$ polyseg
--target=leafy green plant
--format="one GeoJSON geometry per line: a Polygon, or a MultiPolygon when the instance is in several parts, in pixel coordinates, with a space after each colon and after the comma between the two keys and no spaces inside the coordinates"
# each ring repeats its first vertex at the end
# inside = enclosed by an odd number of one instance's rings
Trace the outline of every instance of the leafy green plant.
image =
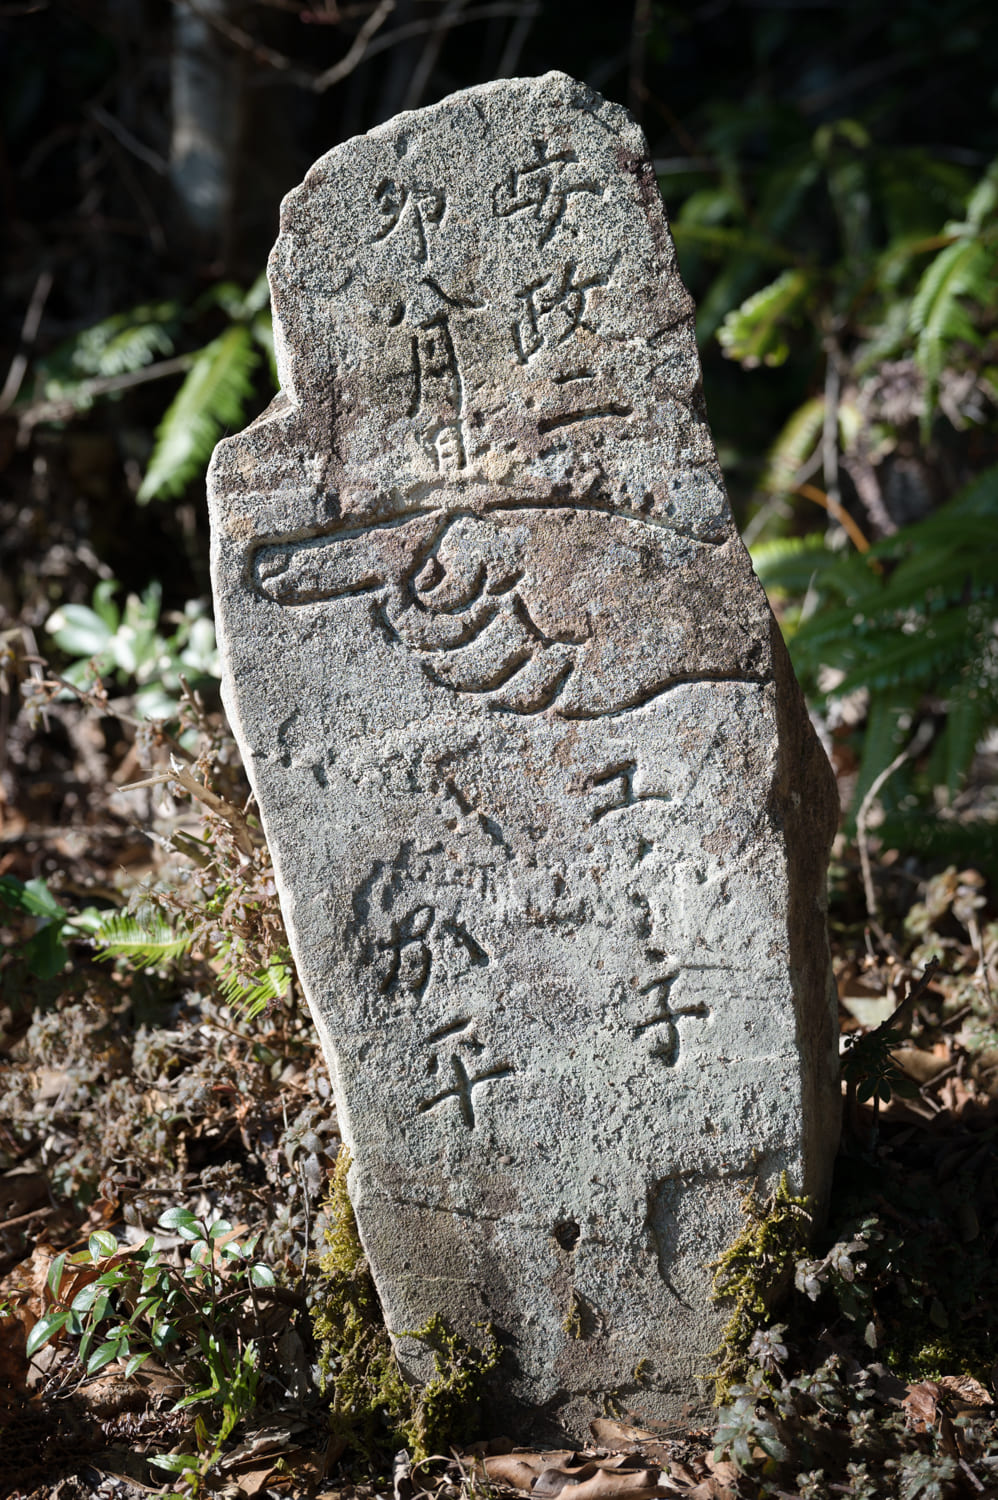
{"type": "Polygon", "coordinates": [[[88,1376],[114,1363],[121,1364],[124,1379],[132,1378],[151,1357],[174,1372],[188,1392],[173,1405],[174,1412],[200,1407],[192,1429],[198,1452],[160,1455],[150,1462],[197,1485],[213,1467],[234,1427],[255,1407],[259,1378],[259,1338],[250,1331],[259,1324],[258,1293],[276,1286],[273,1269],[254,1258],[255,1238],[239,1242],[231,1224],[220,1219],[210,1224],[185,1208],[173,1208],[160,1215],[158,1229],[179,1237],[186,1250],[178,1266],[156,1247],[152,1235],[137,1247],[121,1248],[108,1230],[91,1233],[86,1251],[54,1257],[45,1282],[51,1305],[32,1330],[26,1345],[29,1357],[55,1338],[76,1340],[76,1357],[88,1376]]]}
{"type": "MultiPolygon", "coordinates": [[[[998,303],[998,161],[993,162],[970,196],[963,219],[945,225],[941,238],[946,242],[924,269],[910,307],[908,332],[916,336],[915,358],[927,381],[923,429],[929,424],[944,367],[960,344],[980,351],[986,340],[981,326],[982,316],[992,311],[998,303]]],[[[994,387],[998,372],[994,367],[988,371],[989,383],[994,387]]]]}
{"type": "Polygon", "coordinates": [[[25,967],[33,978],[48,980],[60,973],[69,957],[68,942],[84,940],[91,937],[100,920],[100,914],[93,908],[72,914],[53,894],[44,880],[39,878],[23,882],[12,876],[0,876],[0,917],[6,925],[13,920],[23,929],[12,945],[10,956],[25,967]]]}
{"type": "MultiPolygon", "coordinates": [[[[265,960],[256,965],[245,938],[224,928],[221,920],[233,891],[226,884],[218,884],[198,911],[196,925],[190,928],[171,922],[148,901],[141,916],[123,912],[104,914],[94,928],[91,937],[100,957],[124,959],[136,969],[157,968],[198,951],[212,958],[218,990],[228,1005],[248,1019],[256,1017],[273,1001],[281,999],[294,977],[288,948],[283,942],[276,945],[265,960]]],[[[244,913],[251,904],[244,893],[237,898],[244,913]]]]}
{"type": "Polygon", "coordinates": [[[139,503],[180,494],[188,483],[202,472],[215,444],[224,431],[243,425],[262,351],[277,385],[267,279],[262,273],[247,291],[231,282],[216,283],[186,310],[176,301],[149,303],[115,315],[75,335],[37,367],[43,395],[39,417],[61,417],[88,410],[98,399],[115,399],[134,384],[183,374],[182,383],[158,425],[150,459],[136,495],[139,503]],[[187,325],[220,320],[225,321],[222,331],[194,351],[178,353],[187,325]]]}
{"type": "Polygon", "coordinates": [[[97,583],[90,606],[69,603],[59,606],[49,617],[45,627],[57,647],[74,658],[62,674],[70,685],[84,689],[96,677],[110,676],[121,686],[135,686],[134,706],[138,717],[169,719],[177,716],[182,679],[194,686],[218,680],[221,671],[212,619],[201,601],[189,601],[182,613],[171,618],[172,633],[162,631],[162,589],[158,583],[151,583],[140,596],[129,594],[122,606],[115,600],[121,586],[111,578],[97,583]]]}
{"type": "MultiPolygon", "coordinates": [[[[924,719],[932,725],[931,748],[914,774],[898,780],[897,800],[910,791],[929,800],[938,786],[954,796],[984,734],[998,722],[998,552],[994,545],[998,515],[998,468],[989,469],[933,515],[875,544],[864,554],[842,554],[819,540],[758,546],[752,555],[759,574],[768,589],[792,595],[806,591],[806,611],[783,611],[795,667],[811,697],[827,705],[862,690],[869,697],[854,801],[854,807],[924,719]]],[[[918,837],[912,817],[911,837],[918,837]]]]}
{"type": "Polygon", "coordinates": [[[224,431],[243,426],[247,405],[253,390],[253,376],[260,348],[273,357],[273,338],[269,315],[269,293],[264,276],[244,295],[227,283],[213,291],[214,298],[230,320],[228,328],[195,354],[183,382],[157,429],[155,446],[137,496],[139,502],[176,495],[203,470],[215,444],[224,431]]]}
{"type": "MultiPolygon", "coordinates": [[[[118,717],[133,731],[145,754],[169,749],[169,769],[160,769],[130,788],[162,786],[194,801],[205,814],[202,832],[177,828],[167,842],[175,860],[171,876],[133,890],[128,910],[92,911],[70,919],[59,906],[60,918],[84,929],[99,957],[118,960],[138,970],[161,969],[191,956],[210,969],[212,984],[230,1006],[251,1019],[271,1002],[292,996],[294,972],[269,855],[259,825],[247,815],[248,791],[231,737],[216,717],[212,719],[180,668],[207,664],[203,655],[192,650],[185,621],[168,641],[157,633],[158,591],[152,587],[140,602],[130,598],[123,616],[107,613],[114,605],[107,591],[94,600],[103,613],[80,606],[55,612],[55,634],[64,649],[98,647],[102,653],[72,665],[64,675],[29,681],[30,702],[50,702],[69,689],[88,709],[118,717]],[[147,725],[128,712],[129,700],[112,702],[95,670],[109,660],[118,662],[118,675],[131,674],[131,682],[146,671],[158,671],[167,683],[173,670],[182,693],[170,716],[178,738],[173,738],[158,718],[147,725]],[[226,785],[229,797],[215,790],[210,782],[226,785]]],[[[184,619],[206,624],[213,645],[212,626],[191,611],[184,619]]],[[[143,690],[139,685],[133,702],[141,703],[143,690]]],[[[38,941],[52,943],[51,933],[38,941]]]]}
{"type": "Polygon", "coordinates": [[[845,116],[808,131],[803,118],[757,103],[751,109],[714,108],[715,119],[702,139],[712,166],[668,184],[670,195],[684,194],[672,223],[683,270],[698,299],[698,336],[704,345],[715,337],[723,354],[746,369],[780,371],[747,387],[708,359],[706,373],[713,416],[732,447],[725,466],[756,492],[749,534],[773,537],[814,524],[800,514],[800,497],[825,507],[862,548],[865,534],[886,535],[896,527],[900,502],[891,489],[895,464],[922,469],[928,494],[938,487],[937,471],[953,474],[953,443],[943,455],[936,416],[944,415],[953,429],[991,424],[998,404],[998,346],[995,339],[998,162],[975,180],[968,170],[923,149],[889,147],[861,120],[845,116]],[[758,438],[777,429],[778,437],[762,453],[758,438]]]}
{"type": "Polygon", "coordinates": [[[868,1212],[843,1226],[823,1257],[798,1260],[788,1324],[759,1324],[746,1346],[739,1378],[728,1387],[715,1434],[715,1459],[730,1458],[743,1478],[736,1493],[782,1500],[822,1500],[832,1492],[858,1500],[906,1500],[910,1496],[948,1496],[958,1457],[976,1493],[993,1481],[998,1453],[998,1430],[981,1384],[978,1410],[961,1418],[948,1409],[946,1383],[953,1371],[986,1373],[992,1353],[987,1337],[976,1341],[972,1360],[962,1342],[968,1310],[994,1280],[986,1250],[977,1259],[978,1282],[961,1277],[957,1287],[940,1275],[944,1255],[954,1264],[954,1247],[941,1245],[935,1222],[918,1217],[918,1200],[925,1201],[925,1185],[892,1185],[882,1212],[868,1212]],[[884,1359],[905,1380],[933,1384],[908,1386],[903,1410],[898,1410],[898,1382],[877,1359],[884,1359]],[[808,1304],[815,1304],[821,1321],[806,1316],[808,1304]],[[923,1412],[925,1419],[913,1425],[914,1412],[923,1412]]]}
{"type": "Polygon", "coordinates": [[[174,354],[183,318],[181,305],[172,299],[141,305],[111,316],[84,330],[55,350],[38,368],[44,396],[50,402],[66,400],[80,410],[88,409],[100,393],[99,381],[136,372],[147,367],[158,357],[174,354]]]}
{"type": "MultiPolygon", "coordinates": [[[[844,257],[833,269],[822,271],[806,257],[726,313],[716,335],[726,354],[748,368],[785,363],[791,351],[793,335],[816,317],[818,332],[831,333],[833,322],[851,333],[857,318],[878,331],[872,339],[857,332],[852,360],[861,375],[878,360],[910,350],[926,380],[925,423],[931,421],[945,364],[963,359],[960,346],[985,347],[986,318],[996,303],[995,270],[998,265],[998,227],[994,222],[998,185],[998,162],[993,163],[967,196],[963,218],[945,223],[936,235],[920,232],[905,200],[903,214],[893,213],[883,182],[879,185],[893,234],[879,247],[867,227],[861,231],[851,219],[861,197],[873,191],[878,162],[870,137],[854,120],[819,129],[813,141],[814,158],[802,170],[801,187],[823,182],[837,216],[844,257]]],[[[915,153],[902,169],[938,178],[940,166],[915,153]]],[[[678,220],[677,233],[682,245],[688,204],[678,220]]]]}

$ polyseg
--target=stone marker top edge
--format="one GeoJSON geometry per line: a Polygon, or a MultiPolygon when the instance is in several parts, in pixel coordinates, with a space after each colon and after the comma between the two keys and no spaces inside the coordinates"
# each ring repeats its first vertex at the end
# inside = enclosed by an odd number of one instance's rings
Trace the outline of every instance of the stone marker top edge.
{"type": "Polygon", "coordinates": [[[299,200],[314,190],[324,171],[340,155],[348,156],[361,141],[389,139],[414,126],[425,129],[431,122],[431,117],[459,106],[472,98],[481,99],[512,90],[539,92],[556,84],[562,88],[563,98],[551,102],[576,108],[585,113],[600,117],[609,130],[621,135],[628,131],[633,139],[635,156],[642,158],[650,156],[646,135],[627,107],[607,99],[591,86],[558,69],[553,69],[543,74],[509,77],[455,91],[432,104],[401,112],[366,132],[359,132],[336,144],[315,160],[300,183],[283,196],[280,206],[280,234],[285,233],[285,215],[299,200]]]}
{"type": "MultiPolygon", "coordinates": [[[[604,98],[596,89],[560,70],[553,69],[543,74],[500,79],[458,90],[432,104],[412,110],[403,111],[366,132],[356,134],[330,148],[311,165],[301,182],[284,195],[280,205],[278,235],[268,256],[267,271],[275,329],[275,356],[281,393],[293,408],[301,404],[295,369],[305,354],[292,330],[297,322],[296,312],[286,295],[290,287],[284,256],[285,247],[295,239],[295,218],[314,195],[330,188],[330,178],[336,170],[348,170],[361,148],[386,143],[415,130],[424,135],[433,131],[434,124],[465,104],[491,101],[504,94],[531,96],[551,107],[568,109],[598,119],[609,136],[616,136],[624,152],[634,163],[651,161],[646,135],[635,118],[624,106],[604,98]]],[[[662,228],[667,229],[668,221],[664,203],[656,189],[653,202],[644,207],[660,217],[662,228]]],[[[693,303],[689,298],[688,317],[693,318],[693,303]]]]}

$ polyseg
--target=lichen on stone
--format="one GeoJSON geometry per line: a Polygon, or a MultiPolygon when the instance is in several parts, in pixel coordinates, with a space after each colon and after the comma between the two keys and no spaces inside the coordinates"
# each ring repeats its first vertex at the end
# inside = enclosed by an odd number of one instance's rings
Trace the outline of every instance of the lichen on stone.
{"type": "Polygon", "coordinates": [[[568,1309],[562,1324],[563,1329],[570,1338],[578,1339],[583,1337],[583,1323],[582,1319],[583,1307],[583,1302],[577,1291],[573,1289],[570,1296],[568,1309]]]}

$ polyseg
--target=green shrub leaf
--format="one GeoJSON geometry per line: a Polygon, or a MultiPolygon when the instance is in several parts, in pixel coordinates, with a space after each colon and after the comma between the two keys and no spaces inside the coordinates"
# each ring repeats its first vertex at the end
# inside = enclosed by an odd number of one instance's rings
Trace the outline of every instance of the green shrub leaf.
{"type": "Polygon", "coordinates": [[[60,1309],[46,1314],[34,1325],[26,1343],[26,1353],[29,1358],[36,1352],[67,1324],[71,1315],[70,1309],[60,1309]]]}

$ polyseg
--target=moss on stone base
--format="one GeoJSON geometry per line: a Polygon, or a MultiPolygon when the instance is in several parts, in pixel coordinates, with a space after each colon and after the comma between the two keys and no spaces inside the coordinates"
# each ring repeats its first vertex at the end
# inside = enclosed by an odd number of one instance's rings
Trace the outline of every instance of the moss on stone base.
{"type": "Polygon", "coordinates": [[[806,1251],[812,1224],[807,1197],[791,1195],[785,1172],[772,1195],[763,1201],[751,1192],[743,1201],[746,1224],[728,1249],[710,1265],[714,1272],[712,1300],[733,1302],[731,1315],[723,1330],[721,1344],[711,1357],[715,1362],[710,1378],[713,1382],[715,1406],[726,1403],[732,1387],[745,1375],[748,1347],[755,1332],[765,1321],[769,1310],[793,1271],[796,1260],[806,1251]]]}
{"type": "Polygon", "coordinates": [[[500,1349],[491,1327],[485,1330],[485,1347],[479,1350],[448,1329],[442,1315],[434,1314],[424,1327],[404,1335],[424,1341],[435,1353],[436,1374],[424,1388],[408,1384],[401,1374],[384,1321],[381,1306],[359,1236],[347,1186],[351,1157],[345,1145],[338,1154],[326,1206],[332,1220],[324,1236],[326,1249],[318,1255],[312,1327],[319,1347],[319,1365],[323,1391],[331,1391],[332,1428],[348,1449],[363,1452],[368,1458],[387,1457],[404,1445],[415,1460],[474,1437],[485,1380],[498,1363],[500,1349]]]}

